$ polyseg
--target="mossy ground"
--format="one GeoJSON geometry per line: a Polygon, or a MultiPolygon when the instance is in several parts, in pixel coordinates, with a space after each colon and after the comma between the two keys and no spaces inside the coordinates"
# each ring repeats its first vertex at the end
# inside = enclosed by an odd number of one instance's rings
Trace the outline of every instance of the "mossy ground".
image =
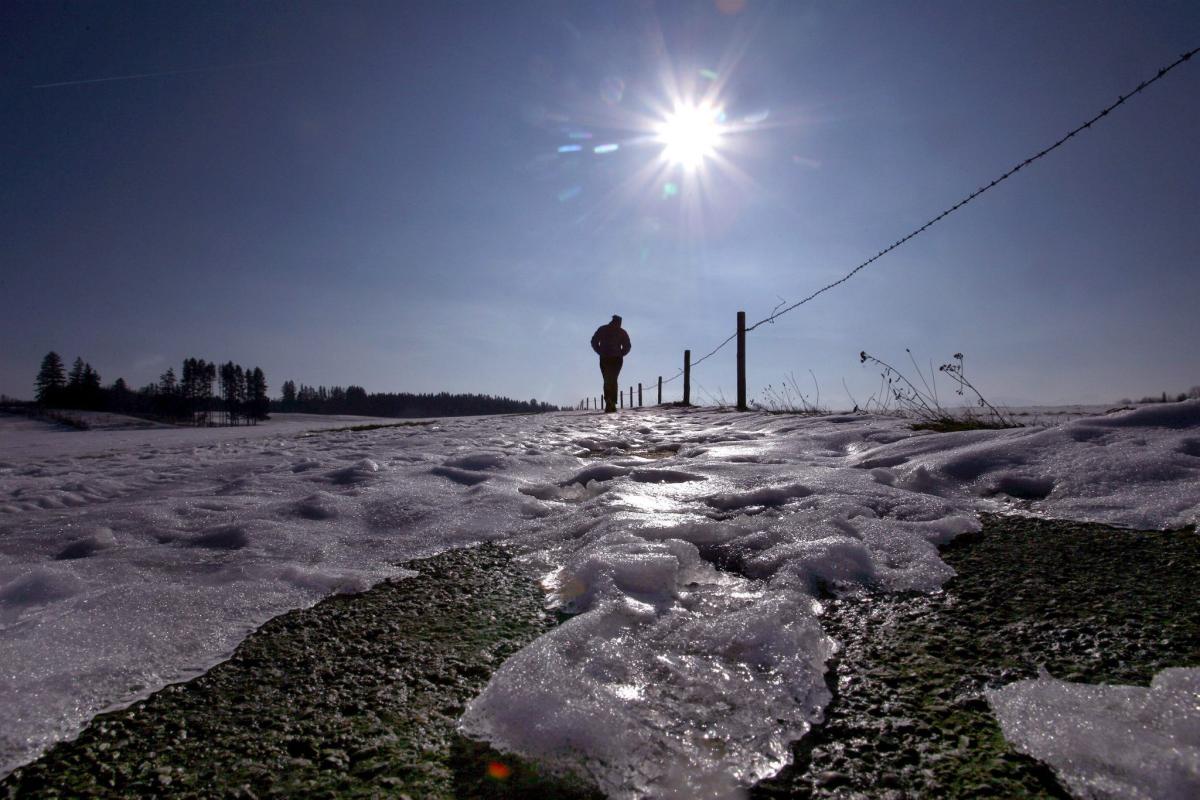
{"type": "Polygon", "coordinates": [[[1047,767],[1014,751],[1006,744],[982,692],[1036,674],[1042,666],[1057,678],[1080,682],[1146,685],[1163,667],[1200,666],[1200,607],[1193,584],[1200,571],[1200,543],[1195,532],[1136,532],[1086,524],[989,516],[981,534],[961,538],[942,550],[942,558],[959,572],[942,593],[931,595],[877,595],[829,601],[824,625],[845,646],[829,678],[837,696],[828,709],[826,723],[796,745],[794,766],[754,789],[752,798],[834,797],[838,798],[975,797],[1035,798],[1068,796],[1047,767]]]}
{"type": "Polygon", "coordinates": [[[382,584],[359,596],[330,598],[313,607],[277,617],[243,642],[232,658],[192,682],[169,687],[123,711],[101,715],[74,741],[62,743],[0,782],[0,797],[392,797],[429,798],[576,797],[582,793],[570,782],[539,774],[536,769],[458,736],[455,723],[467,702],[481,691],[494,667],[555,623],[542,610],[542,594],[498,546],[448,552],[410,565],[420,576],[382,584]]]}
{"type": "MultiPolygon", "coordinates": [[[[556,623],[542,611],[542,594],[498,546],[452,552],[411,564],[421,575],[277,617],[245,641],[231,659],[190,683],[172,686],[123,711],[101,715],[74,741],[61,744],[0,782],[0,797],[248,797],[569,798],[597,796],[575,779],[557,777],[456,734],[455,721],[501,661],[556,623]]],[[[829,677],[836,694],[824,724],[795,745],[795,765],[750,791],[754,798],[1064,797],[1050,769],[1008,748],[988,708],[982,691],[1037,674],[1039,665],[1065,680],[1145,684],[1164,667],[1200,665],[1200,609],[1192,584],[1200,569],[1196,532],[1125,532],[1097,525],[990,517],[981,534],[958,539],[942,555],[959,573],[940,594],[872,595],[828,601],[824,623],[844,647],[829,677]]]]}

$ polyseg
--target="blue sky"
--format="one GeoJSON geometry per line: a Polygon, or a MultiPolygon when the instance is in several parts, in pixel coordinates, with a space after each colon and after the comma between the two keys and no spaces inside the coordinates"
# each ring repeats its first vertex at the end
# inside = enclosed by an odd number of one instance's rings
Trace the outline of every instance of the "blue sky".
{"type": "MultiPolygon", "coordinates": [[[[824,285],[1104,107],[1200,41],[1200,6],[1194,3],[724,2],[716,3],[6,3],[0,6],[0,340],[0,392],[28,398],[40,358],[51,349],[140,387],[188,355],[263,366],[274,394],[283,380],[397,391],[478,391],[566,404],[599,392],[600,376],[587,342],[595,327],[620,312],[634,342],[621,383],[674,375],[685,347],[704,354],[731,333],[738,308],[753,320],[824,285]],[[664,163],[652,127],[676,101],[705,97],[724,109],[726,127],[715,156],[694,170],[664,163]]],[[[860,349],[899,362],[909,346],[923,363],[965,352],[968,372],[989,397],[1012,403],[1104,402],[1200,384],[1200,268],[1199,62],[1192,60],[1061,149],[833,290],[749,336],[750,396],[791,373],[817,375],[823,403],[847,406],[843,380],[860,402],[877,385],[877,374],[857,363],[860,349]]],[[[697,398],[734,395],[732,346],[695,369],[697,398]]]]}

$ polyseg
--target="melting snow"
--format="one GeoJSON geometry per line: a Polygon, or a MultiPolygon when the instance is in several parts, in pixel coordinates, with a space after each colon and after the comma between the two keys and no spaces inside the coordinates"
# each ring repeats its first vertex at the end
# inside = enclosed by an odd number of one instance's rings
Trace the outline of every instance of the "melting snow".
{"type": "Polygon", "coordinates": [[[1200,795],[1200,669],[1165,669],[1154,678],[1149,688],[1117,685],[1091,685],[1063,682],[1044,675],[1036,680],[1019,681],[987,695],[1007,739],[1021,751],[1050,764],[1073,793],[1081,797],[1159,800],[1189,800],[1200,795]]]}
{"type": "MultiPolygon", "coordinates": [[[[938,557],[937,546],[979,526],[974,512],[1008,510],[1142,527],[1173,527],[1194,523],[1200,513],[1200,403],[1188,402],[1071,420],[1051,427],[939,434],[911,431],[901,419],[861,416],[813,418],[652,409],[613,416],[576,413],[449,420],[421,426],[303,433],[338,421],[284,416],[256,429],[120,429],[67,432],[0,419],[0,774],[80,729],[95,713],[133,701],[168,683],[194,676],[227,656],[248,632],[279,613],[402,574],[398,562],[486,540],[508,541],[531,567],[542,571],[549,602],[575,616],[504,663],[461,720],[465,731],[512,750],[589,773],[611,796],[725,797],[786,764],[790,743],[820,722],[829,697],[822,676],[835,644],[819,627],[819,591],[934,590],[954,573],[938,557]]],[[[1196,725],[1197,708],[1168,693],[1154,699],[1196,725]]],[[[1077,736],[1071,759],[1093,740],[1077,736]]]]}

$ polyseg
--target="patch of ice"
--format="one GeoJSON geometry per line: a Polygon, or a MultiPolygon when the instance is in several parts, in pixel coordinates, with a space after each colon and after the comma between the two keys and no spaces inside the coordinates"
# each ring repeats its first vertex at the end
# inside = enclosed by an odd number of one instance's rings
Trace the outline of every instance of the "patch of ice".
{"type": "Polygon", "coordinates": [[[1200,668],[1174,668],[1161,671],[1147,688],[1117,685],[1091,685],[1059,681],[1045,674],[1037,679],[1020,681],[987,693],[987,698],[1006,738],[1018,750],[1050,765],[1075,796],[1083,798],[1120,798],[1128,800],[1189,800],[1200,795],[1200,668]]]}
{"type": "Polygon", "coordinates": [[[805,597],[790,593],[763,594],[744,584],[726,584],[713,575],[713,582],[692,587],[684,598],[663,612],[632,600],[608,599],[564,623],[504,663],[482,694],[470,703],[460,722],[465,733],[556,767],[588,774],[609,797],[703,798],[736,796],[742,787],[775,773],[790,757],[789,745],[820,719],[829,695],[822,677],[834,643],[822,633],[805,597]]]}
{"type": "Polygon", "coordinates": [[[296,565],[291,565],[280,570],[278,577],[283,580],[303,589],[315,591],[324,594],[354,594],[364,591],[372,585],[372,576],[360,573],[327,571],[316,569],[306,569],[296,565]]]}

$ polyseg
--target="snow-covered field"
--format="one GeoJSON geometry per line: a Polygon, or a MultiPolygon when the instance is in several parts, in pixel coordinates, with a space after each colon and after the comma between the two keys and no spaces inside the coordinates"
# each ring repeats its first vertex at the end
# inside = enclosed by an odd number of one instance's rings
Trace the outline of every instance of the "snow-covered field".
{"type": "MultiPolygon", "coordinates": [[[[539,759],[581,764],[610,796],[722,797],[779,769],[830,699],[822,676],[835,644],[820,627],[818,588],[936,589],[953,573],[938,557],[937,545],[978,526],[977,510],[1006,510],[1148,528],[1193,525],[1200,514],[1200,403],[1187,401],[1003,432],[913,433],[902,419],[864,416],[805,417],[652,409],[606,416],[583,412],[461,419],[364,431],[319,431],[365,420],[283,415],[257,428],[64,430],[18,418],[0,417],[0,775],[81,729],[93,715],[207,670],[267,619],[337,591],[357,591],[399,572],[395,562],[485,540],[506,540],[541,570],[552,603],[577,615],[503,664],[462,718],[464,731],[539,759]]],[[[1139,692],[1038,680],[1017,684],[992,697],[1007,735],[1062,770],[1099,764],[1113,747],[1144,753],[1121,762],[1122,781],[1152,791],[1164,770],[1190,786],[1200,781],[1200,670],[1182,670],[1139,692]],[[1126,708],[1138,700],[1150,712],[1126,713],[1117,742],[1090,736],[1055,737],[1049,726],[1095,725],[1095,704],[1126,708]]],[[[1097,786],[1107,779],[1089,773],[1071,785],[1097,786]]]]}

